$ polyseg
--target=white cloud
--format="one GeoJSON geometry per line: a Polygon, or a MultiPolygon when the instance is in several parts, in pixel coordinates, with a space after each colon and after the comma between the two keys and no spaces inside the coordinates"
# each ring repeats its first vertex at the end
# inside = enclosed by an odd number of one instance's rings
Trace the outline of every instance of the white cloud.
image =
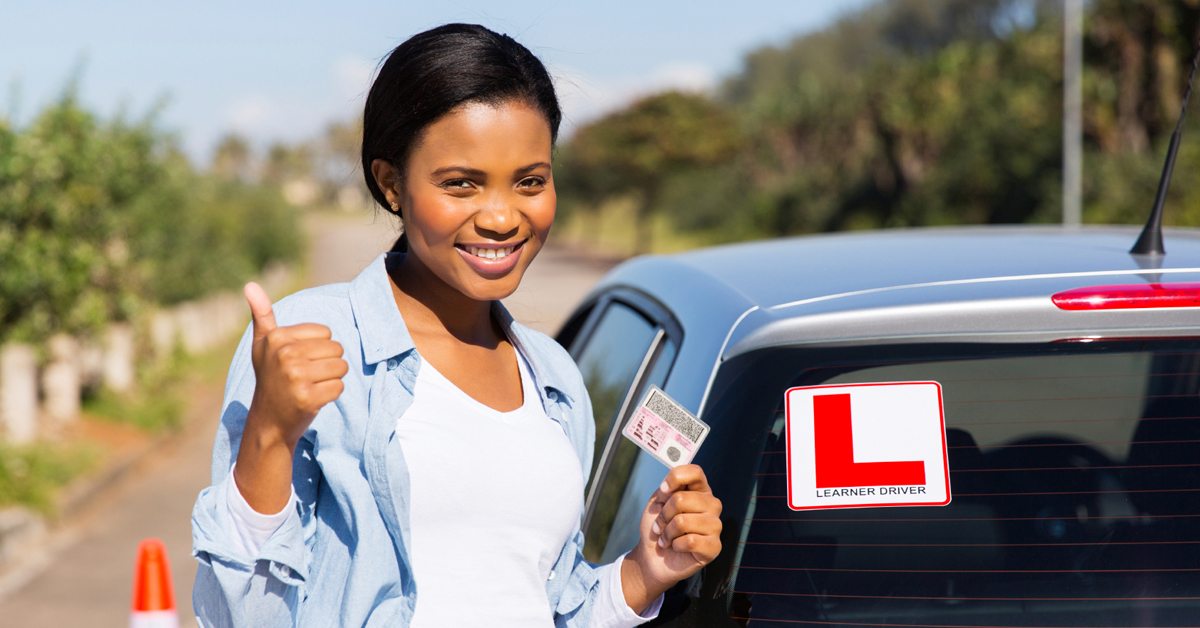
{"type": "MultiPolygon", "coordinates": [[[[234,99],[224,112],[223,121],[208,143],[214,146],[219,135],[231,131],[245,136],[261,150],[274,141],[303,141],[317,136],[329,121],[345,119],[359,112],[375,73],[375,63],[361,57],[343,55],[331,67],[328,76],[326,98],[313,100],[255,93],[244,94],[234,99]]],[[[702,93],[711,91],[717,83],[716,73],[709,67],[698,63],[672,62],[655,66],[645,73],[598,77],[567,67],[551,68],[564,114],[561,134],[565,139],[579,126],[625,106],[641,97],[671,89],[702,93]]]]}
{"type": "Polygon", "coordinates": [[[375,73],[375,63],[359,56],[344,55],[336,59],[329,68],[322,98],[307,98],[296,95],[290,97],[279,94],[249,93],[238,96],[223,110],[220,120],[202,141],[206,144],[215,145],[219,136],[231,131],[249,138],[260,150],[275,141],[295,142],[307,140],[318,136],[329,122],[348,119],[359,113],[375,73]]]}
{"type": "Polygon", "coordinates": [[[267,97],[260,95],[248,95],[239,99],[229,108],[227,116],[227,124],[233,131],[251,136],[270,120],[272,112],[275,108],[267,97]]]}
{"type": "Polygon", "coordinates": [[[375,74],[376,63],[358,56],[345,55],[338,58],[334,65],[334,82],[338,95],[352,101],[360,102],[364,100],[375,74]]]}
{"type": "Polygon", "coordinates": [[[270,97],[260,94],[250,94],[238,98],[226,111],[224,126],[225,132],[231,131],[247,137],[252,143],[262,147],[277,141],[293,142],[306,140],[316,136],[334,115],[328,106],[297,99],[270,97]]]}
{"type": "Polygon", "coordinates": [[[623,107],[641,97],[671,89],[689,92],[707,93],[715,87],[717,78],[713,69],[703,64],[686,62],[669,62],[657,66],[647,73],[638,75],[624,75],[609,77],[594,77],[568,67],[556,67],[552,69],[564,116],[562,134],[567,137],[576,127],[623,107]]]}

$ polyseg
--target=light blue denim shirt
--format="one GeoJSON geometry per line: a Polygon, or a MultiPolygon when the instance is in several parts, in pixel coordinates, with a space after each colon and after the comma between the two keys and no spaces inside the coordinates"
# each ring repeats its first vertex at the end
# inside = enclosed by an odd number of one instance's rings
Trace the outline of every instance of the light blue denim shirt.
{"type": "MultiPolygon", "coordinates": [[[[408,626],[419,594],[409,559],[409,480],[404,454],[394,435],[397,420],[410,405],[421,361],[395,303],[385,264],[400,257],[381,255],[352,282],[305,290],[282,300],[273,307],[279,326],[310,322],[329,326],[350,367],[341,397],[320,411],[296,448],[292,486],[298,499],[285,521],[254,556],[242,555],[232,539],[225,496],[256,381],[250,358],[252,338],[248,328],[231,363],[213,455],[211,486],[200,493],[192,514],[193,553],[200,563],[193,595],[194,610],[203,627],[408,626]]],[[[595,432],[590,401],[581,376],[570,356],[550,337],[517,324],[497,302],[494,312],[527,361],[548,416],[560,424],[576,451],[585,478],[590,472],[595,432]]],[[[557,626],[587,627],[597,588],[597,571],[582,558],[583,536],[577,523],[545,585],[557,626]]],[[[464,603],[470,603],[471,591],[463,591],[464,603]]]]}

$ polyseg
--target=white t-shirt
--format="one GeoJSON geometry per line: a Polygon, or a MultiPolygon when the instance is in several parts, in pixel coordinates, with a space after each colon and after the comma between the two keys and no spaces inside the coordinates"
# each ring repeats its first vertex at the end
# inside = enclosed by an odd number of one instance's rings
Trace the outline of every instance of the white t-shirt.
{"type": "MultiPolygon", "coordinates": [[[[523,406],[510,412],[498,412],[467,395],[424,360],[417,377],[413,403],[397,421],[396,434],[404,453],[410,480],[410,558],[419,593],[411,627],[467,625],[553,627],[553,619],[546,593],[546,580],[557,576],[551,570],[575,525],[581,509],[583,478],[578,458],[560,425],[547,416],[523,358],[518,360],[524,394],[523,406]]],[[[656,616],[662,597],[639,617],[625,603],[619,577],[622,559],[600,568],[599,589],[591,625],[598,628],[633,627],[656,616]]],[[[250,508],[231,480],[227,495],[236,538],[242,541],[246,554],[252,556],[287,517],[287,508],[275,515],[263,515],[250,508]]]]}

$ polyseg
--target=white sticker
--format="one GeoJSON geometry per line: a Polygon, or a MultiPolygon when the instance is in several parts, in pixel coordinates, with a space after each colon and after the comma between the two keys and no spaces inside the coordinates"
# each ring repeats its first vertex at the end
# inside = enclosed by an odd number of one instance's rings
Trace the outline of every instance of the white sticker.
{"type": "Polygon", "coordinates": [[[623,430],[623,435],[670,468],[690,463],[709,431],[709,426],[698,419],[685,408],[665,394],[656,386],[651,385],[623,430]]]}
{"type": "Polygon", "coordinates": [[[786,394],[788,505],[794,510],[896,506],[944,506],[951,500],[941,387],[937,382],[906,382],[898,383],[868,383],[790,388],[786,394]]]}

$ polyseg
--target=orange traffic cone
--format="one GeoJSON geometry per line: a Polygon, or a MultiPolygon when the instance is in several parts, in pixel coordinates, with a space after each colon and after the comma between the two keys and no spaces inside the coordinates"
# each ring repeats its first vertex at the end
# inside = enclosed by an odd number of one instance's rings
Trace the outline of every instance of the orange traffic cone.
{"type": "Polygon", "coordinates": [[[139,546],[137,562],[134,576],[130,628],[178,628],[178,619],[169,564],[165,547],[159,539],[151,538],[142,541],[139,546]]]}

